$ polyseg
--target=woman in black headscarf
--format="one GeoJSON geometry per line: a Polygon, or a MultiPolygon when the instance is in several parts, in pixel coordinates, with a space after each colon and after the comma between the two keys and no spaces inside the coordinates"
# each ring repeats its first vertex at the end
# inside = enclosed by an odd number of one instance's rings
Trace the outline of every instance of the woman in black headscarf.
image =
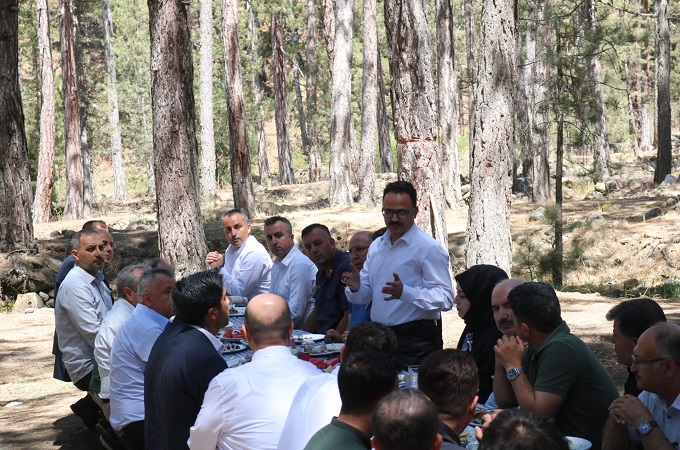
{"type": "Polygon", "coordinates": [[[497,328],[493,316],[491,301],[491,295],[494,288],[499,282],[508,278],[506,272],[496,266],[488,265],[476,265],[455,276],[457,283],[456,287],[457,291],[454,301],[459,315],[466,324],[457,346],[459,350],[470,352],[477,365],[479,372],[479,403],[485,403],[487,399],[493,390],[493,379],[495,364],[494,346],[502,334],[497,328]]]}

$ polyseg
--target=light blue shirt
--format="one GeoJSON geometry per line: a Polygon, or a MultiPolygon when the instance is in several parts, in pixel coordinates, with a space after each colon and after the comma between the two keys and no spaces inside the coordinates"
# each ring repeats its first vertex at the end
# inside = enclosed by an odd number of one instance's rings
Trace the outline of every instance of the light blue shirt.
{"type": "Polygon", "coordinates": [[[371,320],[385,325],[392,326],[418,320],[439,318],[440,311],[450,310],[453,305],[453,293],[449,267],[449,254],[435,239],[414,225],[392,245],[390,241],[390,231],[373,241],[369,248],[366,261],[360,273],[361,281],[360,289],[354,293],[346,286],[345,293],[349,302],[359,304],[366,304],[372,300],[371,313],[371,320]],[[386,294],[382,293],[382,289],[388,281],[394,281],[393,273],[397,273],[403,284],[403,292],[399,299],[385,301],[386,294]]]}
{"type": "MultiPolygon", "coordinates": [[[[642,391],[638,398],[649,411],[670,444],[677,446],[680,441],[680,394],[670,406],[657,395],[648,391],[642,391]]],[[[641,441],[640,436],[634,428],[629,427],[629,435],[633,441],[641,441]]]]}
{"type": "Polygon", "coordinates": [[[107,314],[102,322],[96,337],[95,342],[94,356],[97,363],[101,382],[99,397],[107,399],[110,397],[110,380],[109,376],[111,364],[111,350],[115,336],[122,325],[133,312],[135,307],[125,299],[119,298],[114,304],[111,310],[107,314]]]}
{"type": "Polygon", "coordinates": [[[250,299],[256,295],[269,292],[270,288],[272,261],[266,249],[254,236],[250,235],[244,244],[237,250],[231,245],[227,248],[224,258],[224,265],[219,272],[223,280],[223,284],[227,291],[228,295],[241,296],[250,299]]]}
{"type": "Polygon", "coordinates": [[[150,352],[156,340],[168,323],[168,319],[154,310],[140,303],[136,307],[134,311],[123,324],[114,339],[111,356],[110,387],[110,404],[111,408],[110,423],[115,430],[119,431],[125,426],[133,422],[144,420],[144,372],[150,352]]]}
{"type": "Polygon", "coordinates": [[[55,311],[55,325],[59,347],[63,355],[64,364],[71,379],[75,383],[93,370],[95,339],[101,323],[112,306],[111,292],[103,282],[103,274],[99,271],[95,277],[76,265],[69,272],[60,286],[57,296],[55,311]]]}
{"type": "Polygon", "coordinates": [[[275,260],[272,267],[271,284],[271,293],[277,294],[286,300],[290,309],[295,329],[302,329],[307,319],[311,314],[314,308],[314,300],[313,295],[317,271],[316,265],[294,245],[281,261],[275,260]]]}

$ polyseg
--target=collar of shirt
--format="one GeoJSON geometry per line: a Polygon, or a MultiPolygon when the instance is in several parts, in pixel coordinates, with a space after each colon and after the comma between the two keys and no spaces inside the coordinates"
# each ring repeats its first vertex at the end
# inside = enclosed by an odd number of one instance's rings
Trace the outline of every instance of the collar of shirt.
{"type": "Polygon", "coordinates": [[[156,311],[152,309],[141,303],[138,303],[135,308],[135,313],[140,314],[150,319],[160,325],[163,329],[168,322],[170,320],[164,316],[156,311]]]}
{"type": "Polygon", "coordinates": [[[400,241],[404,241],[409,246],[417,231],[415,230],[418,228],[414,223],[405,233],[392,244],[391,241],[391,233],[389,229],[385,232],[381,238],[386,245],[391,246],[396,245],[400,241]]]}
{"type": "Polygon", "coordinates": [[[223,348],[223,344],[217,337],[213,335],[207,330],[199,326],[187,324],[188,325],[193,328],[199,331],[206,336],[214,347],[217,352],[220,353],[222,348],[223,348]]]}
{"type": "Polygon", "coordinates": [[[232,256],[230,255],[234,255],[236,256],[240,254],[246,246],[252,237],[252,235],[248,235],[248,237],[243,242],[241,246],[237,249],[231,244],[227,247],[226,254],[232,256]]]}
{"type": "Polygon", "coordinates": [[[288,267],[295,257],[296,256],[296,252],[298,253],[301,251],[294,245],[283,259],[279,260],[278,261],[278,257],[274,262],[274,264],[280,264],[284,266],[288,267]]]}
{"type": "Polygon", "coordinates": [[[561,321],[563,322],[555,328],[548,336],[537,350],[533,350],[536,352],[532,355],[532,359],[536,358],[546,347],[561,335],[570,333],[570,330],[568,326],[565,321],[561,321]]]}
{"type": "Polygon", "coordinates": [[[269,358],[290,357],[295,358],[292,354],[289,347],[282,345],[275,345],[258,349],[254,354],[253,352],[252,361],[269,358]]]}

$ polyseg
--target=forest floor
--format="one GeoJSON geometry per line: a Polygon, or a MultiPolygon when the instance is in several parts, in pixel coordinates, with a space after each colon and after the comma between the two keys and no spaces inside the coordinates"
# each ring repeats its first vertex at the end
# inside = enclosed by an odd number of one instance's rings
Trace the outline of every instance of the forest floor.
{"type": "MultiPolygon", "coordinates": [[[[619,187],[593,199],[584,199],[593,189],[593,183],[580,175],[581,169],[578,163],[571,162],[567,168],[573,174],[563,209],[569,231],[565,235],[565,248],[578,243],[585,249],[565,278],[565,284],[615,293],[615,297],[605,297],[595,293],[559,292],[563,315],[573,332],[589,344],[620,387],[625,377],[625,370],[616,363],[612,346],[609,342],[612,324],[605,319],[605,313],[625,295],[656,295],[670,319],[677,322],[680,317],[680,303],[666,300],[657,288],[670,281],[677,284],[680,229],[678,204],[680,184],[657,187],[645,186],[654,175],[645,159],[627,163],[617,163],[615,175],[619,187]],[[633,277],[639,281],[631,288],[624,289],[623,283],[633,277]]],[[[80,421],[68,407],[83,395],[74,386],[52,379],[53,358],[51,354],[54,314],[52,308],[41,308],[29,314],[0,313],[0,449],[99,449],[98,437],[83,428],[80,421]]],[[[340,248],[346,248],[346,242],[354,232],[365,229],[374,230],[384,226],[378,207],[355,206],[344,208],[330,208],[326,202],[327,182],[286,186],[256,187],[260,215],[252,221],[252,233],[262,240],[262,221],[268,216],[280,214],[290,218],[297,236],[303,227],[313,222],[328,224],[340,248]]],[[[97,215],[112,227],[117,246],[110,273],[115,274],[119,268],[143,257],[157,256],[157,246],[154,201],[140,199],[124,203],[102,200],[97,215]]],[[[522,197],[513,199],[511,214],[511,229],[516,250],[527,246],[529,236],[543,254],[551,245],[551,228],[545,222],[528,217],[539,206],[522,197]]],[[[65,258],[67,242],[61,235],[51,236],[55,231],[78,230],[83,221],[56,221],[34,227],[39,250],[59,260],[65,258]]],[[[226,245],[218,220],[220,213],[231,207],[231,191],[222,191],[216,200],[203,205],[206,234],[210,250],[223,250],[226,245]]],[[[459,273],[464,266],[464,248],[467,208],[463,207],[446,212],[453,273],[459,273]]],[[[464,326],[454,310],[444,314],[444,338],[446,347],[454,347],[464,326]]],[[[513,272],[513,276],[536,276],[535,266],[529,265],[532,272],[513,272]]],[[[380,192],[389,177],[381,175],[375,192],[380,192]]]]}

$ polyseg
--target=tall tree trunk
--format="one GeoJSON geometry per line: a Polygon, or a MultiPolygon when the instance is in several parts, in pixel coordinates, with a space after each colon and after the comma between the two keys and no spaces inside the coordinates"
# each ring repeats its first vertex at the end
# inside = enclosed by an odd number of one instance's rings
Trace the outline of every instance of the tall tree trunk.
{"type": "Polygon", "coordinates": [[[361,149],[358,177],[359,185],[359,203],[366,205],[375,205],[374,195],[375,183],[375,157],[377,140],[378,102],[378,76],[377,71],[378,49],[378,41],[376,17],[376,0],[364,0],[363,9],[363,75],[361,149]]]}
{"type": "Polygon", "coordinates": [[[456,76],[453,65],[454,61],[454,45],[451,0],[436,0],[437,65],[438,83],[437,100],[439,139],[439,149],[441,160],[441,172],[445,201],[449,208],[455,208],[461,199],[458,152],[458,136],[456,106],[455,104],[456,76]]]}
{"type": "Polygon", "coordinates": [[[657,161],[654,178],[654,183],[661,183],[667,175],[671,173],[672,163],[671,122],[670,89],[670,66],[671,62],[670,51],[670,38],[669,5],[667,0],[656,0],[655,4],[656,26],[656,50],[657,58],[656,69],[658,133],[658,140],[657,161]]]}
{"type": "Polygon", "coordinates": [[[514,88],[516,73],[516,0],[484,0],[482,8],[480,56],[478,69],[479,81],[475,106],[475,123],[472,131],[473,139],[471,169],[471,189],[466,242],[466,267],[478,264],[493,264],[509,272],[512,260],[512,242],[510,230],[511,175],[512,171],[511,158],[514,153],[514,88]]]}
{"type": "Polygon", "coordinates": [[[517,187],[518,166],[521,162],[522,170],[522,177],[527,178],[533,151],[531,119],[533,112],[532,96],[530,91],[531,69],[535,55],[535,28],[529,20],[527,24],[523,38],[520,31],[518,34],[517,54],[518,60],[518,79],[516,96],[517,106],[516,110],[517,120],[516,136],[515,140],[518,146],[516,150],[517,155],[513,162],[513,192],[517,187]],[[522,40],[524,41],[524,52],[520,51],[522,47],[522,40]]]}
{"type": "Polygon", "coordinates": [[[205,269],[204,260],[207,250],[199,202],[198,153],[195,126],[195,104],[193,90],[192,44],[190,34],[190,20],[187,4],[181,0],[148,0],[151,49],[151,83],[155,171],[157,191],[157,205],[160,256],[173,264],[180,277],[205,269]]]}
{"type": "Polygon", "coordinates": [[[71,0],[60,0],[60,38],[62,82],[64,109],[64,134],[66,161],[66,172],[67,184],[66,201],[63,218],[67,220],[83,218],[84,201],[83,184],[83,165],[81,147],[81,132],[79,108],[78,85],[76,70],[75,34],[73,15],[73,8],[71,0]]]}
{"type": "Polygon", "coordinates": [[[547,49],[551,28],[547,19],[547,13],[552,7],[552,0],[541,0],[535,9],[536,33],[535,60],[532,65],[533,69],[532,81],[534,110],[532,127],[533,131],[532,182],[532,201],[537,202],[545,201],[551,198],[549,157],[550,153],[550,140],[549,136],[550,128],[550,117],[548,84],[549,80],[549,67],[547,49]]]}
{"type": "Polygon", "coordinates": [[[50,221],[51,203],[54,175],[55,131],[55,110],[54,83],[52,62],[51,43],[49,31],[49,14],[47,0],[36,0],[36,7],[38,49],[40,57],[41,93],[40,128],[40,149],[37,175],[36,180],[36,191],[33,206],[33,222],[38,223],[44,223],[50,221]]]}
{"type": "Polygon", "coordinates": [[[295,182],[288,128],[286,100],[285,65],[283,47],[283,25],[280,11],[277,11],[272,14],[272,44],[273,86],[275,101],[275,111],[279,165],[279,179],[282,184],[291,184],[295,182]]]}
{"type": "Polygon", "coordinates": [[[465,31],[466,39],[466,46],[467,52],[466,56],[468,87],[468,132],[469,148],[472,149],[472,131],[475,121],[474,115],[475,113],[475,102],[477,85],[478,81],[477,77],[476,48],[476,35],[474,17],[473,0],[464,0],[465,31]]]}
{"type": "Polygon", "coordinates": [[[636,107],[637,97],[635,93],[635,85],[636,79],[631,69],[632,64],[630,60],[626,60],[624,64],[626,80],[628,105],[629,123],[629,130],[630,134],[633,138],[633,148],[635,159],[639,158],[640,154],[640,143],[638,137],[639,136],[638,129],[639,122],[636,107]]]}
{"type": "Polygon", "coordinates": [[[145,163],[148,185],[146,195],[148,197],[156,197],[156,187],[154,166],[153,143],[148,137],[152,135],[152,130],[150,130],[146,111],[146,96],[138,96],[138,102],[141,113],[141,125],[143,136],[143,149],[141,153],[145,163]]]}
{"type": "MultiPolygon", "coordinates": [[[[641,61],[640,84],[640,146],[642,151],[646,152],[651,150],[653,145],[653,135],[654,121],[650,111],[650,101],[652,97],[652,91],[649,85],[653,82],[649,72],[650,49],[649,38],[645,37],[642,42],[643,48],[640,57],[641,61]]],[[[649,2],[646,0],[641,1],[643,14],[649,14],[649,2]]],[[[641,27],[646,28],[647,22],[643,21],[641,27]]]]}
{"type": "Polygon", "coordinates": [[[315,0],[307,0],[307,13],[308,17],[307,26],[307,39],[306,54],[307,64],[306,87],[306,96],[308,119],[309,155],[309,178],[310,182],[315,182],[321,180],[322,163],[318,147],[317,94],[318,66],[316,53],[317,41],[317,9],[315,4],[315,0]]]}
{"type": "Polygon", "coordinates": [[[238,39],[238,5],[237,0],[222,0],[223,20],[223,53],[225,68],[225,81],[227,100],[230,137],[231,172],[234,206],[245,210],[251,218],[256,214],[256,206],[253,191],[250,162],[250,151],[246,126],[246,119],[243,98],[243,88],[240,63],[240,53],[238,39]]]}
{"type": "Polygon", "coordinates": [[[18,18],[19,8],[18,0],[0,0],[0,74],[0,123],[4,124],[0,128],[0,251],[4,252],[27,247],[33,243],[33,225],[31,215],[32,192],[28,164],[27,144],[25,134],[23,109],[20,89],[19,72],[18,18]]]}
{"type": "MultiPolygon", "coordinates": [[[[554,255],[552,269],[552,283],[559,288],[563,283],[563,230],[562,215],[563,197],[562,188],[563,166],[564,144],[564,123],[565,121],[563,109],[556,104],[554,106],[554,111],[557,124],[556,161],[556,175],[558,182],[556,183],[555,196],[557,211],[554,224],[554,255]]],[[[562,98],[564,86],[563,85],[564,76],[562,64],[557,64],[556,98],[562,98]]],[[[562,38],[558,36],[556,48],[557,54],[561,54],[562,44],[562,38]]]]}
{"type": "Polygon", "coordinates": [[[394,119],[399,169],[399,179],[411,181],[416,189],[419,200],[416,222],[420,228],[430,233],[444,248],[448,250],[448,239],[446,227],[444,193],[441,180],[436,140],[437,128],[435,104],[436,98],[431,71],[432,61],[429,36],[423,3],[409,0],[385,0],[385,21],[389,51],[390,69],[393,91],[394,119]]]}
{"type": "Polygon", "coordinates": [[[93,165],[90,153],[88,113],[91,96],[89,83],[85,75],[85,71],[83,65],[83,50],[80,21],[78,16],[84,16],[85,7],[84,0],[75,0],[74,13],[74,23],[76,63],[77,93],[79,100],[80,134],[80,141],[83,169],[83,215],[88,218],[95,206],[96,201],[93,174],[93,165]]]}
{"type": "Polygon", "coordinates": [[[200,117],[201,134],[200,170],[201,196],[213,198],[216,193],[216,161],[213,112],[213,11],[212,0],[201,0],[199,16],[200,30],[199,73],[200,117]]]}
{"type": "Polygon", "coordinates": [[[380,47],[378,44],[377,55],[378,96],[378,116],[377,120],[378,124],[378,138],[381,166],[382,173],[389,173],[394,171],[392,150],[389,132],[389,126],[385,98],[384,84],[380,51],[380,47]]]}
{"type": "Polygon", "coordinates": [[[350,132],[351,116],[351,77],[353,22],[353,0],[335,0],[335,34],[333,51],[331,109],[330,144],[330,176],[329,197],[331,206],[352,205],[351,184],[351,175],[352,171],[349,144],[353,140],[350,132]]]}
{"type": "Polygon", "coordinates": [[[111,131],[111,146],[112,164],[114,180],[114,200],[126,200],[126,182],[122,148],[122,141],[119,123],[118,93],[117,88],[117,76],[112,43],[113,29],[110,0],[102,0],[102,13],[104,33],[104,40],[105,60],[108,79],[107,94],[107,98],[109,111],[109,124],[111,131]]]}
{"type": "MultiPolygon", "coordinates": [[[[256,65],[262,70],[255,70],[253,74],[253,93],[255,105],[257,109],[257,114],[255,123],[258,163],[258,170],[260,178],[260,182],[263,183],[271,177],[269,166],[266,144],[266,140],[262,115],[262,80],[264,68],[261,62],[256,65]]],[[[249,29],[251,37],[251,43],[250,54],[254,61],[258,61],[259,41],[259,22],[256,11],[252,3],[248,1],[247,3],[250,13],[249,29]]]]}
{"type": "Polygon", "coordinates": [[[299,64],[298,58],[291,58],[293,66],[294,84],[296,96],[296,104],[298,112],[298,118],[300,127],[302,146],[302,153],[309,157],[310,153],[310,147],[305,116],[302,96],[300,84],[300,79],[299,75],[301,71],[299,64]]]}

